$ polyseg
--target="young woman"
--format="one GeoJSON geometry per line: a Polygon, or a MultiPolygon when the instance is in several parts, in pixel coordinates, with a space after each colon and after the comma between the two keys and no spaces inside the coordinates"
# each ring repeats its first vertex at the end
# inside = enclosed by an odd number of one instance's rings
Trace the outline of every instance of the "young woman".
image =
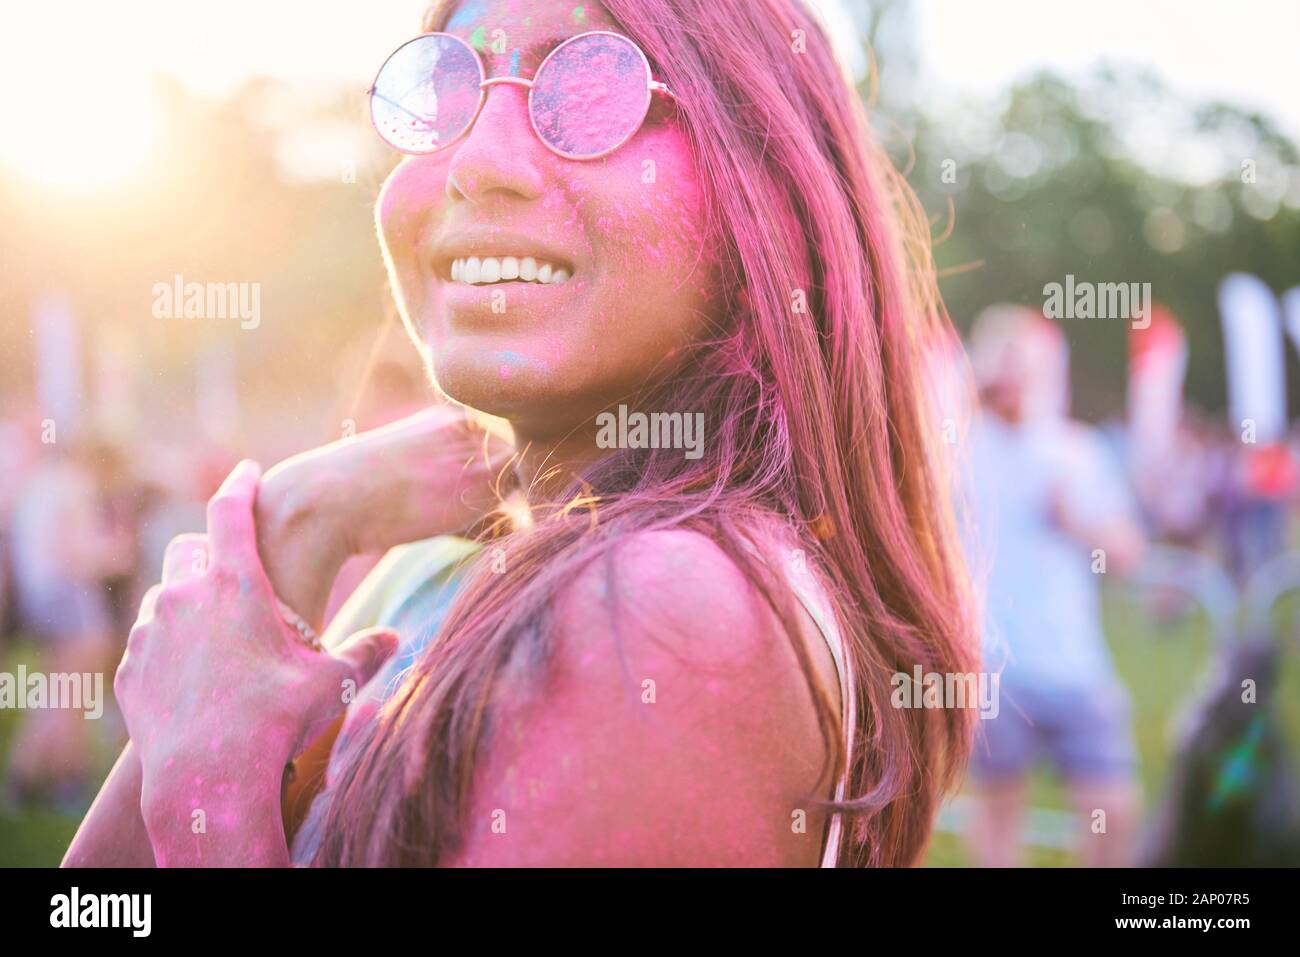
{"type": "Polygon", "coordinates": [[[159,587],[146,600],[115,682],[133,741],[70,848],[67,863],[562,865],[907,865],[923,853],[938,801],[967,756],[969,711],[892,708],[893,674],[972,672],[977,652],[923,378],[923,347],[947,327],[934,286],[926,229],[905,187],[870,142],[865,116],[816,22],[797,0],[619,0],[579,5],[557,0],[466,0],[433,8],[422,35],[389,58],[371,96],[377,131],[407,155],[384,184],[376,215],[397,304],[439,389],[458,404],[509,421],[512,449],[447,407],[260,472],[245,462],[210,503],[208,533],[172,543],[159,587]],[[307,644],[343,558],[420,539],[386,558],[315,649],[307,644]],[[297,755],[295,789],[307,778],[320,790],[281,805],[283,770],[297,755]],[[287,838],[303,802],[311,801],[304,825],[287,838]],[[685,428],[703,419],[702,442],[685,428]]]}

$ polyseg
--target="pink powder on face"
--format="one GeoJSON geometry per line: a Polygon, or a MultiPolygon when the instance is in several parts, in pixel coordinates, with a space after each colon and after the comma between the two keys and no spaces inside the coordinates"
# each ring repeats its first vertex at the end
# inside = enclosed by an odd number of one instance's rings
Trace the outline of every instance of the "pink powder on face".
{"type": "MultiPolygon", "coordinates": [[[[508,394],[514,408],[531,383],[551,382],[557,376],[577,376],[583,381],[632,374],[639,362],[656,363],[673,339],[694,334],[682,328],[700,311],[693,291],[713,273],[705,267],[716,241],[700,218],[705,202],[690,140],[668,103],[649,93],[650,73],[639,51],[617,38],[584,49],[585,40],[554,53],[539,72],[547,51],[575,31],[567,9],[539,18],[534,0],[502,0],[484,7],[469,21],[456,15],[454,32],[468,41],[480,26],[507,28],[510,45],[528,52],[516,68],[508,52],[481,50],[488,76],[533,76],[539,87],[531,117],[526,94],[507,86],[489,90],[486,111],[452,150],[399,165],[381,195],[379,216],[404,304],[429,348],[436,375],[459,390],[461,401],[491,403],[508,394]],[[525,317],[512,299],[507,316],[487,332],[479,301],[429,274],[428,253],[441,239],[465,229],[480,232],[488,246],[493,231],[537,239],[574,264],[567,287],[548,295],[530,294],[525,317]],[[623,138],[627,142],[602,158],[584,161],[558,158],[533,134],[533,121],[541,131],[571,138],[556,147],[580,155],[605,151],[623,138]]],[[[587,29],[623,31],[601,8],[589,5],[587,29]]]]}

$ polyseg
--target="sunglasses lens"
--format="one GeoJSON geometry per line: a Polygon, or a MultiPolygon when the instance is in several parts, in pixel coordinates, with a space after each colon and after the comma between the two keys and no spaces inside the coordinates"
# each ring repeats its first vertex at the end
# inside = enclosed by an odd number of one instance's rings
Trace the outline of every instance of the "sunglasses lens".
{"type": "Polygon", "coordinates": [[[538,135],[557,152],[572,158],[590,158],[613,150],[633,135],[644,119],[650,102],[649,67],[639,49],[625,38],[600,33],[575,39],[557,48],[539,71],[530,97],[532,116],[538,135]]]}
{"type": "Polygon", "coordinates": [[[480,102],[482,75],[479,60],[468,46],[454,37],[434,34],[412,40],[394,52],[379,72],[371,98],[371,113],[376,130],[395,149],[414,153],[428,153],[455,139],[472,121],[480,102]]]}

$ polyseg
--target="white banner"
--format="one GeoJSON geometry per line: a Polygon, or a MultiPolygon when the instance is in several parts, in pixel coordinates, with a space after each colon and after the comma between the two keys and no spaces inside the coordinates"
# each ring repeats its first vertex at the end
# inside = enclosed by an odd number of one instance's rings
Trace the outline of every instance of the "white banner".
{"type": "Polygon", "coordinates": [[[1270,289],[1260,278],[1244,273],[1232,273],[1220,282],[1218,296],[1224,339],[1230,427],[1246,441],[1267,444],[1279,441],[1287,430],[1283,333],[1278,301],[1270,289]]]}

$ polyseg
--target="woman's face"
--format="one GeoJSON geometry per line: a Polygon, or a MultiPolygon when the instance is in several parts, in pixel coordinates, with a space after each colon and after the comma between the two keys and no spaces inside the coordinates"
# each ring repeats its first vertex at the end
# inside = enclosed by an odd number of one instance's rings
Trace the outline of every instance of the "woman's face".
{"type": "MultiPolygon", "coordinates": [[[[573,161],[552,153],[536,136],[529,121],[526,88],[506,84],[491,87],[479,118],[464,137],[438,154],[405,157],[388,178],[378,202],[378,221],[393,283],[405,314],[426,345],[433,374],[445,393],[471,407],[510,419],[529,438],[543,438],[583,427],[603,408],[668,375],[683,355],[682,347],[706,335],[720,311],[715,243],[706,235],[703,194],[688,139],[670,101],[657,94],[645,123],[627,143],[605,158],[573,161]],[[551,266],[552,281],[468,282],[452,264],[468,257],[525,260],[551,266]],[[568,275],[562,283],[553,281],[559,269],[568,275]]],[[[489,77],[513,75],[531,78],[547,53],[566,38],[591,30],[620,30],[603,6],[566,0],[466,0],[453,11],[445,29],[478,49],[489,77]]]]}

